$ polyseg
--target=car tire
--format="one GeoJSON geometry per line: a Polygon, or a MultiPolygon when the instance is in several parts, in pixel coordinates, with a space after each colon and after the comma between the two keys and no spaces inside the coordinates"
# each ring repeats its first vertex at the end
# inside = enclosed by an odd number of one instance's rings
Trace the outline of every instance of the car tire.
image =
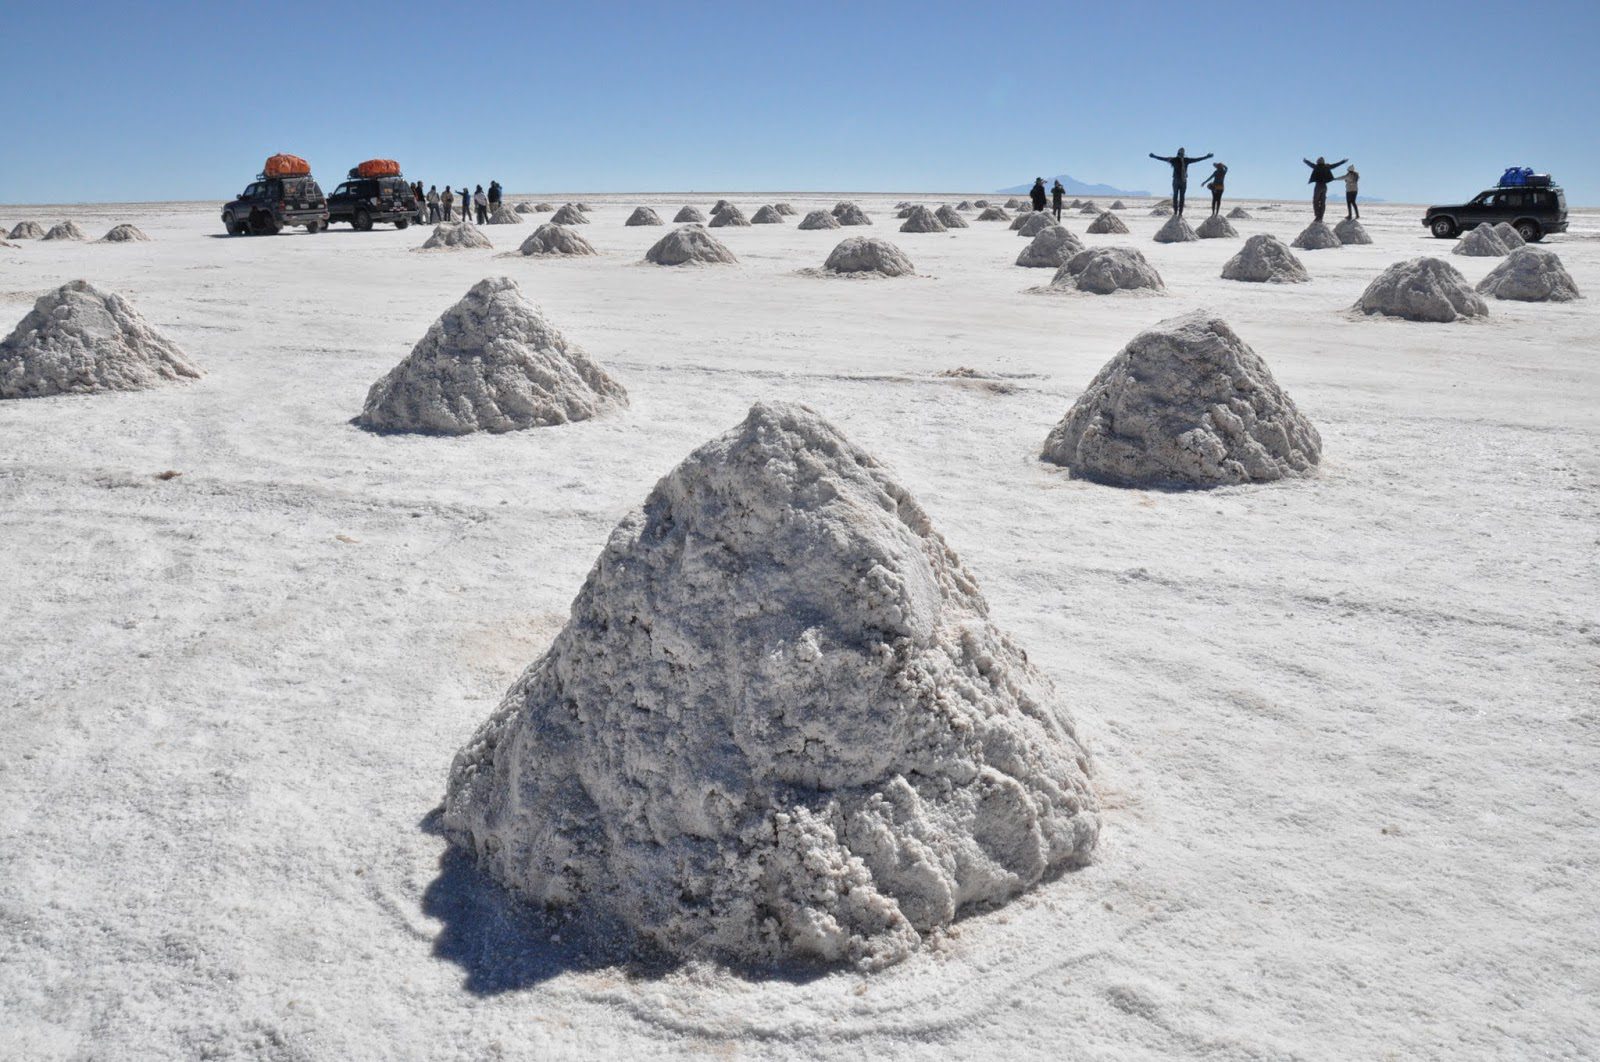
{"type": "Polygon", "coordinates": [[[323,225],[320,221],[314,221],[306,224],[306,229],[309,234],[315,234],[322,231],[323,225]]]}
{"type": "Polygon", "coordinates": [[[1455,238],[1459,232],[1454,220],[1447,216],[1441,216],[1433,219],[1429,226],[1434,238],[1447,239],[1455,238]]]}
{"type": "Polygon", "coordinates": [[[372,227],[373,223],[369,212],[365,210],[359,210],[354,214],[352,222],[353,228],[359,231],[370,231],[372,227]]]}
{"type": "Polygon", "coordinates": [[[274,218],[263,212],[257,212],[252,215],[250,224],[251,232],[256,235],[277,235],[280,227],[274,218]]]}
{"type": "Polygon", "coordinates": [[[397,230],[403,230],[407,228],[410,220],[402,218],[403,219],[397,219],[395,223],[397,230]]]}
{"type": "Polygon", "coordinates": [[[247,228],[241,223],[236,221],[231,217],[225,218],[225,228],[228,235],[233,236],[243,235],[247,228]]]}
{"type": "Polygon", "coordinates": [[[1517,222],[1514,227],[1525,242],[1532,243],[1540,241],[1544,234],[1540,226],[1531,219],[1522,219],[1517,222]]]}

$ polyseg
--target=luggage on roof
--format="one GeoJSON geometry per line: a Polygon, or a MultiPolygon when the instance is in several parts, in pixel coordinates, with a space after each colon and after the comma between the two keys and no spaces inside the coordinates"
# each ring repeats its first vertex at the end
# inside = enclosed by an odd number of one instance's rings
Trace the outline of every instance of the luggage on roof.
{"type": "Polygon", "coordinates": [[[350,177],[357,178],[395,177],[401,175],[401,168],[399,163],[392,159],[370,159],[360,163],[350,171],[350,177]]]}
{"type": "Polygon", "coordinates": [[[267,159],[263,171],[263,176],[271,178],[310,175],[311,170],[308,162],[302,158],[288,154],[275,154],[267,159]]]}
{"type": "Polygon", "coordinates": [[[1522,167],[1514,166],[1506,169],[1499,180],[1498,187],[1548,187],[1553,183],[1550,174],[1536,174],[1531,167],[1522,167]]]}

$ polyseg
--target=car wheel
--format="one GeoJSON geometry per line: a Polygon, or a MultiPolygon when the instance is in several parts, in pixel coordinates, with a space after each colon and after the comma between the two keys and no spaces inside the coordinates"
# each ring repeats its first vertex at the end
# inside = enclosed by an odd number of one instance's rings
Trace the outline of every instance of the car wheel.
{"type": "Polygon", "coordinates": [[[352,223],[354,228],[359,231],[369,231],[372,227],[373,223],[369,212],[365,210],[358,210],[355,214],[352,223]]]}
{"type": "Polygon", "coordinates": [[[306,224],[306,229],[309,234],[316,234],[322,230],[322,223],[318,221],[314,221],[306,224]]]}
{"type": "Polygon", "coordinates": [[[396,220],[395,225],[398,230],[402,230],[407,228],[410,220],[402,218],[396,220]]]}
{"type": "Polygon", "coordinates": [[[1447,216],[1441,216],[1432,220],[1430,228],[1434,237],[1444,239],[1453,238],[1458,235],[1458,230],[1453,220],[1447,216]]]}
{"type": "Polygon", "coordinates": [[[1538,242],[1543,237],[1543,231],[1537,223],[1529,219],[1522,219],[1515,224],[1515,228],[1524,241],[1529,243],[1538,242]]]}
{"type": "Polygon", "coordinates": [[[225,219],[225,228],[228,235],[233,236],[242,235],[245,231],[245,226],[234,220],[231,216],[225,219]]]}

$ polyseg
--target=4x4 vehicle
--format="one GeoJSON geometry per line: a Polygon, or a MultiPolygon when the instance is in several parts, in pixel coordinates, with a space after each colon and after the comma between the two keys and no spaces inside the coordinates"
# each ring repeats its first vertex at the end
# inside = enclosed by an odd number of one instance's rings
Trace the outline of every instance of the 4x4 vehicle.
{"type": "Polygon", "coordinates": [[[1453,238],[1482,224],[1510,223],[1527,242],[1536,242],[1548,233],[1564,232],[1569,227],[1563,189],[1553,184],[1501,186],[1484,191],[1463,205],[1428,207],[1422,223],[1437,238],[1453,238]]]}
{"type": "Polygon", "coordinates": [[[274,235],[287,226],[305,226],[310,233],[327,229],[329,214],[323,192],[311,176],[268,177],[263,174],[237,197],[222,208],[221,218],[229,235],[274,235]]]}
{"type": "Polygon", "coordinates": [[[415,214],[417,207],[415,195],[410,185],[400,176],[369,178],[355,177],[340,185],[328,198],[329,220],[347,222],[360,231],[370,230],[375,222],[393,222],[398,230],[406,228],[415,214]]]}

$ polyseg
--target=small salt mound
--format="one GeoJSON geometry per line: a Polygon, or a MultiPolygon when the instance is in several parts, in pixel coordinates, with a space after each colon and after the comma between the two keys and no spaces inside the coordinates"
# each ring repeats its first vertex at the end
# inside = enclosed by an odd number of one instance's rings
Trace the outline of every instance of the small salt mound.
{"type": "Polygon", "coordinates": [[[872,225],[873,223],[862,208],[853,203],[842,204],[844,209],[835,208],[834,215],[842,226],[855,226],[872,225]]]}
{"type": "Polygon", "coordinates": [[[546,202],[540,202],[534,206],[534,211],[540,213],[550,213],[556,210],[553,204],[546,202]]]}
{"type": "Polygon", "coordinates": [[[1392,265],[1370,284],[1354,307],[1367,314],[1379,314],[1418,321],[1444,322],[1487,315],[1487,305],[1455,268],[1442,260],[1430,257],[1418,257],[1392,265]]]}
{"type": "Polygon", "coordinates": [[[642,206],[635,209],[625,221],[625,227],[658,226],[663,224],[662,220],[653,209],[642,206]]]}
{"type": "Polygon", "coordinates": [[[1352,218],[1348,218],[1341,221],[1335,226],[1334,233],[1342,245],[1371,245],[1373,241],[1359,220],[1352,218]]]}
{"type": "Polygon", "coordinates": [[[958,203],[954,209],[958,211],[969,211],[973,209],[973,204],[965,200],[963,200],[958,203]]]}
{"type": "Polygon", "coordinates": [[[1149,216],[1156,217],[1168,217],[1173,215],[1174,211],[1171,205],[1166,202],[1159,202],[1149,211],[1149,216]]]}
{"type": "Polygon", "coordinates": [[[1084,205],[1084,201],[1080,199],[1072,199],[1068,205],[1071,209],[1078,209],[1084,205]]]}
{"type": "Polygon", "coordinates": [[[1075,290],[1103,295],[1123,291],[1145,291],[1162,292],[1166,289],[1159,275],[1138,250],[1124,247],[1105,247],[1085,250],[1075,255],[1056,272],[1049,285],[1050,290],[1075,290]]]}
{"type": "Polygon", "coordinates": [[[1576,285],[1556,254],[1548,249],[1529,245],[1510,251],[1504,261],[1496,265],[1478,286],[1477,291],[1501,299],[1524,301],[1570,301],[1581,297],[1576,285]]]}
{"type": "Polygon", "coordinates": [[[836,217],[841,217],[842,214],[852,210],[859,212],[861,208],[852,201],[840,201],[831,209],[831,213],[836,217]]]}
{"type": "Polygon", "coordinates": [[[13,227],[9,234],[9,238],[14,240],[21,239],[41,239],[46,232],[37,222],[28,221],[19,223],[13,227]]]}
{"type": "Polygon", "coordinates": [[[1320,462],[1320,435],[1277,383],[1263,360],[1220,319],[1202,310],[1160,322],[1137,336],[1103,368],[1047,438],[1040,458],[1068,468],[1075,476],[1119,487],[1207,488],[1235,484],[1268,482],[1310,472],[1320,462]]]}
{"type": "Polygon", "coordinates": [[[571,204],[566,204],[554,213],[551,219],[551,223],[559,225],[567,225],[590,224],[584,213],[571,204]]]}
{"type": "Polygon", "coordinates": [[[980,209],[987,208],[991,205],[990,201],[983,199],[978,199],[973,201],[973,206],[980,209]]]}
{"type": "Polygon", "coordinates": [[[896,209],[907,210],[913,205],[908,201],[901,201],[896,204],[896,209]]]}
{"type": "Polygon", "coordinates": [[[709,223],[710,227],[749,227],[751,223],[741,210],[736,206],[730,204],[719,211],[714,212],[709,223]]]}
{"type": "Polygon", "coordinates": [[[715,214],[731,207],[734,204],[724,199],[720,199],[712,206],[712,213],[715,214]]]}
{"type": "Polygon", "coordinates": [[[1263,283],[1297,283],[1310,281],[1310,275],[1298,258],[1277,237],[1263,234],[1250,237],[1241,250],[1224,265],[1221,275],[1223,279],[1263,283]]]}
{"type": "Polygon", "coordinates": [[[1296,237],[1291,246],[1298,249],[1311,250],[1339,248],[1342,244],[1336,234],[1323,223],[1315,221],[1309,225],[1296,237]]]}
{"type": "Polygon", "coordinates": [[[1112,210],[1123,210],[1127,209],[1126,204],[1121,199],[1114,201],[1110,208],[1112,210]]]}
{"type": "Polygon", "coordinates": [[[1162,243],[1193,242],[1200,238],[1182,215],[1174,214],[1157,232],[1153,238],[1155,242],[1162,243]]]}
{"type": "Polygon", "coordinates": [[[553,223],[540,224],[519,247],[519,253],[525,256],[551,257],[558,256],[592,256],[598,254],[592,245],[575,230],[553,223]]]}
{"type": "Polygon", "coordinates": [[[995,908],[1090,858],[1100,825],[1089,760],[1063,699],[1015,642],[996,627],[980,588],[915,499],[877,461],[806,405],[758,402],[741,424],[691,453],[614,529],[552,645],[521,677],[453,760],[441,819],[445,836],[528,904],[565,909],[582,922],[634,936],[641,953],[749,964],[848,963],[866,971],[904,960],[965,914],[995,908]]]}
{"type": "Polygon", "coordinates": [[[948,228],[969,228],[968,222],[954,209],[945,204],[935,211],[935,217],[948,228]]]}
{"type": "Polygon", "coordinates": [[[1031,207],[1031,203],[1013,197],[1007,199],[1003,205],[1006,210],[1019,210],[1031,207]]]}
{"type": "Polygon", "coordinates": [[[592,207],[586,203],[580,202],[576,204],[577,210],[587,213],[592,212],[592,207]]]}
{"type": "Polygon", "coordinates": [[[1525,246],[1526,242],[1514,226],[1506,222],[1500,222],[1494,226],[1496,233],[1509,251],[1525,246]]]}
{"type": "Polygon", "coordinates": [[[1086,231],[1092,234],[1127,234],[1129,230],[1125,223],[1115,214],[1110,211],[1106,211],[1101,214],[1092,222],[1088,226],[1086,231]]]}
{"type": "Polygon", "coordinates": [[[991,206],[983,209],[976,220],[981,221],[1005,221],[1010,220],[1010,215],[1003,208],[991,206]]]}
{"type": "Polygon", "coordinates": [[[932,212],[923,206],[917,206],[912,208],[906,219],[900,228],[902,233],[936,233],[945,232],[946,228],[932,212]]]}
{"type": "Polygon", "coordinates": [[[1010,231],[1018,231],[1026,222],[1036,217],[1045,216],[1042,214],[1029,210],[1018,214],[1013,218],[1009,227],[1010,231]]]}
{"type": "Polygon", "coordinates": [[[150,238],[137,227],[128,223],[122,223],[111,228],[99,242],[104,243],[143,242],[149,242],[150,238]]]}
{"type": "Polygon", "coordinates": [[[1061,226],[1050,226],[1039,232],[1022,251],[1016,261],[1016,266],[1034,268],[1061,268],[1075,255],[1084,249],[1082,243],[1073,233],[1061,226]]]}
{"type": "Polygon", "coordinates": [[[1228,220],[1220,215],[1214,215],[1206,218],[1196,230],[1196,234],[1200,239],[1237,238],[1238,234],[1228,220]]]}
{"type": "Polygon", "coordinates": [[[371,387],[357,424],[373,431],[457,435],[483,431],[499,433],[584,420],[629,404],[625,390],[582,350],[569,342],[523,297],[515,281],[502,277],[482,280],[432,325],[404,360],[371,387]]]}
{"type": "Polygon", "coordinates": [[[1012,227],[1021,237],[1032,238],[1048,229],[1061,227],[1051,214],[1043,212],[1034,212],[1019,216],[1016,223],[1012,227]]]}
{"type": "Polygon", "coordinates": [[[1094,200],[1084,200],[1080,206],[1080,213],[1091,213],[1098,214],[1102,210],[1094,200]]]}
{"type": "Polygon", "coordinates": [[[773,204],[773,209],[782,217],[796,216],[798,212],[794,206],[786,201],[773,204]]]}
{"type": "Polygon", "coordinates": [[[1467,232],[1452,249],[1452,253],[1457,255],[1483,257],[1502,257],[1509,253],[1509,249],[1500,239],[1494,227],[1488,224],[1481,224],[1467,232]]]}
{"type": "Polygon", "coordinates": [[[709,234],[705,229],[695,225],[688,225],[668,233],[646,252],[645,260],[658,265],[673,266],[689,264],[729,264],[738,262],[736,256],[726,247],[709,234]]]}
{"type": "Polygon", "coordinates": [[[783,224],[783,215],[772,206],[767,205],[761,207],[750,219],[752,225],[759,224],[783,224]]]}
{"type": "Polygon", "coordinates": [[[514,208],[518,214],[528,214],[534,212],[534,207],[530,204],[526,202],[520,202],[514,208]]]}
{"type": "Polygon", "coordinates": [[[491,225],[520,225],[524,223],[522,217],[512,208],[502,205],[489,216],[487,223],[491,225]]]}
{"type": "Polygon", "coordinates": [[[147,389],[169,381],[198,378],[202,375],[170,340],[152,328],[122,296],[99,290],[85,280],[75,280],[37,299],[33,309],[0,344],[0,400],[147,389]]]}
{"type": "Polygon", "coordinates": [[[906,207],[899,208],[896,214],[896,219],[903,220],[910,217],[914,208],[910,206],[904,206],[906,207]]]}
{"type": "Polygon", "coordinates": [[[1228,217],[1234,220],[1250,220],[1251,216],[1243,207],[1235,207],[1229,212],[1228,217]]]}
{"type": "Polygon", "coordinates": [[[493,245],[485,235],[473,225],[466,223],[437,225],[430,236],[419,249],[424,250],[492,249],[493,245]]]}
{"type": "Polygon", "coordinates": [[[798,228],[802,230],[835,229],[839,228],[840,224],[837,218],[827,211],[821,209],[812,211],[799,223],[798,228]]]}
{"type": "Polygon", "coordinates": [[[42,239],[46,241],[65,240],[75,240],[80,241],[86,239],[84,232],[73,222],[69,220],[57,224],[44,234],[42,239]]]}
{"type": "Polygon", "coordinates": [[[674,216],[673,223],[704,223],[706,219],[705,215],[697,208],[691,205],[686,205],[674,216]]]}
{"type": "Polygon", "coordinates": [[[824,272],[844,274],[874,274],[892,277],[912,275],[915,270],[909,258],[897,247],[886,240],[866,237],[850,237],[840,242],[829,255],[823,266],[824,272]]]}

